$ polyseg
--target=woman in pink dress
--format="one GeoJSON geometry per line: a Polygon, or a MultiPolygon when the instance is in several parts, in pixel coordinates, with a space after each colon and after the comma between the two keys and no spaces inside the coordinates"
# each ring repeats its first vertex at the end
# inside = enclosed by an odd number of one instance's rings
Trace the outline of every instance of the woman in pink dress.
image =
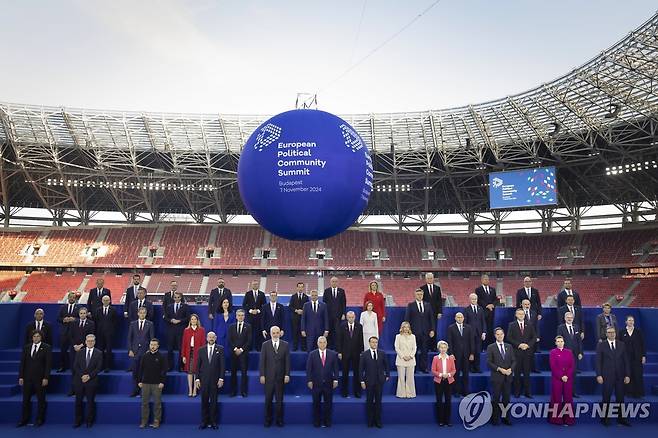
{"type": "Polygon", "coordinates": [[[549,422],[553,424],[568,426],[574,424],[573,397],[573,380],[575,363],[571,350],[564,348],[564,340],[562,336],[557,336],[555,339],[556,348],[551,350],[549,359],[551,371],[551,394],[550,407],[552,411],[549,422]]]}

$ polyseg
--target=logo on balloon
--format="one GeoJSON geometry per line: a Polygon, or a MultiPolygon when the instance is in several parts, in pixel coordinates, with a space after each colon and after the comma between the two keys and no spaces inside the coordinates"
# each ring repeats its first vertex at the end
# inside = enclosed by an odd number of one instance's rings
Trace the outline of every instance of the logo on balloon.
{"type": "Polygon", "coordinates": [[[468,430],[472,430],[484,425],[491,419],[492,413],[491,395],[486,391],[481,391],[477,393],[472,393],[463,398],[460,402],[459,407],[459,414],[464,426],[468,430]]]}
{"type": "Polygon", "coordinates": [[[261,128],[257,136],[254,146],[255,149],[260,152],[261,151],[272,143],[279,139],[281,132],[281,128],[272,124],[268,124],[261,128]]]}
{"type": "Polygon", "coordinates": [[[364,141],[350,125],[339,117],[323,111],[303,109],[285,112],[275,116],[266,121],[254,131],[245,144],[238,165],[238,184],[243,203],[248,211],[261,226],[277,236],[292,240],[317,240],[329,238],[345,230],[353,224],[366,207],[372,188],[373,174],[372,161],[364,141]]]}

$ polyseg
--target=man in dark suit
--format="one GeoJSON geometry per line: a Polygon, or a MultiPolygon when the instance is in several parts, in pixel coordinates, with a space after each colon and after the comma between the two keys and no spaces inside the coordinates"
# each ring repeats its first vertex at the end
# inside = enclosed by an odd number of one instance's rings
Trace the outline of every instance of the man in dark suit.
{"type": "Polygon", "coordinates": [[[225,368],[224,351],[223,346],[216,344],[217,335],[212,331],[207,334],[207,344],[199,349],[197,367],[197,377],[195,382],[196,388],[201,390],[201,415],[202,419],[199,429],[204,429],[209,426],[213,429],[217,429],[217,410],[218,390],[224,385],[225,368]]]}
{"type": "Polygon", "coordinates": [[[243,309],[236,310],[236,323],[230,325],[228,331],[229,345],[231,349],[231,397],[236,396],[238,392],[237,375],[238,368],[241,374],[240,392],[243,398],[247,396],[248,376],[247,378],[248,358],[248,354],[251,349],[252,343],[252,329],[250,325],[245,322],[245,313],[243,309]]]}
{"type": "Polygon", "coordinates": [[[97,348],[103,352],[103,369],[108,373],[111,366],[113,340],[119,319],[115,309],[111,306],[110,295],[104,295],[102,299],[102,303],[101,307],[97,309],[94,318],[96,329],[97,348]]]}
{"type": "MultiPolygon", "coordinates": [[[[596,350],[595,366],[597,383],[603,385],[602,392],[602,401],[604,417],[602,418],[602,422],[606,427],[609,423],[609,419],[613,414],[610,402],[614,391],[616,404],[624,405],[625,385],[630,384],[630,364],[625,351],[625,344],[616,340],[616,327],[608,327],[606,330],[606,340],[598,343],[596,350]]],[[[627,426],[631,425],[623,415],[621,408],[617,410],[617,420],[619,424],[627,426]]]]}
{"type": "Polygon", "coordinates": [[[232,293],[230,289],[225,287],[225,283],[224,278],[220,277],[217,282],[217,287],[211,290],[209,297],[208,306],[208,316],[210,320],[214,320],[216,314],[221,312],[221,304],[226,298],[229,302],[229,312],[233,312],[233,300],[232,293]]]}
{"type": "Polygon", "coordinates": [[[92,427],[94,422],[96,409],[95,400],[98,384],[98,374],[101,372],[103,363],[103,355],[101,351],[95,348],[95,336],[89,333],[85,338],[85,342],[86,348],[82,348],[76,355],[73,367],[74,371],[73,376],[76,397],[75,402],[75,420],[74,427],[77,428],[82,424],[83,418],[83,399],[86,398],[86,415],[84,416],[87,428],[92,427]]]}
{"type": "Polygon", "coordinates": [[[390,376],[390,369],[386,355],[383,350],[378,349],[378,338],[373,336],[369,340],[369,349],[363,352],[360,358],[359,373],[362,389],[367,391],[366,403],[367,417],[367,423],[368,427],[376,426],[378,429],[382,427],[381,413],[382,407],[382,396],[383,386],[390,376]]]}
{"type": "Polygon", "coordinates": [[[134,321],[138,319],[138,309],[144,307],[147,311],[146,315],[146,319],[153,322],[154,315],[154,311],[152,303],[145,298],[147,294],[146,289],[140,286],[138,292],[137,299],[132,302],[130,306],[129,315],[129,321],[134,321]]]}
{"type": "Polygon", "coordinates": [[[36,308],[34,315],[34,321],[33,321],[26,325],[24,339],[23,345],[24,344],[32,343],[32,335],[35,330],[41,331],[42,341],[52,347],[52,327],[48,322],[44,320],[45,312],[40,308],[36,308]]]}
{"type": "Polygon", "coordinates": [[[509,323],[507,337],[514,350],[516,365],[514,369],[514,387],[515,397],[519,397],[521,393],[521,388],[523,385],[524,395],[528,398],[532,398],[530,390],[530,375],[531,365],[534,361],[534,355],[533,348],[536,341],[536,333],[533,325],[525,320],[525,315],[523,309],[516,309],[515,314],[515,320],[509,323]],[[523,380],[520,378],[523,374],[523,380]]]}
{"type": "Polygon", "coordinates": [[[18,382],[22,389],[23,396],[22,401],[22,410],[21,419],[17,426],[22,427],[28,424],[31,414],[31,399],[33,394],[36,394],[37,400],[37,414],[35,424],[36,427],[40,427],[45,422],[46,400],[46,388],[49,382],[52,362],[52,353],[51,346],[42,341],[42,335],[40,331],[36,330],[32,334],[31,342],[26,344],[23,349],[19,369],[19,378],[18,382]]]}
{"type": "Polygon", "coordinates": [[[567,278],[564,282],[564,286],[562,290],[557,294],[557,308],[564,306],[566,304],[566,300],[568,296],[574,296],[574,304],[578,306],[582,306],[581,300],[579,295],[572,287],[572,283],[571,279],[567,278]]]}
{"type": "Polygon", "coordinates": [[[323,295],[323,301],[327,306],[327,310],[329,322],[329,335],[328,340],[330,348],[335,349],[337,341],[336,338],[336,331],[339,326],[341,321],[345,320],[346,304],[346,295],[344,289],[338,286],[338,277],[332,277],[330,281],[330,287],[325,289],[323,295]]]}
{"type": "Polygon", "coordinates": [[[470,363],[474,358],[474,341],[475,335],[472,329],[469,325],[464,324],[464,315],[460,312],[455,313],[455,323],[450,325],[448,328],[447,340],[450,352],[455,358],[455,362],[456,372],[454,376],[457,386],[456,385],[455,395],[460,394],[465,397],[469,392],[468,388],[470,363]]]}
{"type": "Polygon", "coordinates": [[[251,290],[247,291],[245,294],[242,307],[246,313],[246,318],[252,329],[253,341],[255,350],[260,351],[262,344],[262,338],[258,334],[261,330],[262,324],[261,308],[266,302],[266,298],[264,292],[259,289],[259,280],[253,280],[251,284],[251,290]]]}
{"type": "Polygon", "coordinates": [[[470,304],[463,309],[464,317],[464,322],[472,328],[474,339],[473,359],[471,362],[471,366],[470,371],[473,373],[481,373],[480,364],[480,354],[482,350],[482,344],[486,337],[486,322],[484,309],[478,305],[478,295],[472,292],[469,296],[470,304]]]}
{"type": "MultiPolygon", "coordinates": [[[[541,334],[540,336],[539,320],[541,319],[541,315],[537,314],[531,307],[531,303],[528,299],[524,299],[521,304],[521,307],[524,312],[524,318],[527,323],[532,325],[535,331],[536,338],[535,343],[533,347],[533,354],[536,353],[540,342],[541,334]]],[[[538,372],[535,362],[534,355],[531,364],[531,368],[532,372],[538,372]]]]}
{"type": "Polygon", "coordinates": [[[542,315],[542,305],[541,298],[539,292],[536,288],[532,287],[532,279],[527,276],[523,279],[524,287],[517,290],[516,297],[516,307],[521,309],[523,300],[527,299],[530,303],[530,307],[533,312],[537,314],[537,319],[541,321],[542,315]]]}
{"type": "Polygon", "coordinates": [[[356,314],[352,311],[348,311],[346,315],[346,321],[343,322],[338,330],[337,337],[338,348],[337,352],[342,366],[342,372],[341,393],[344,398],[349,397],[349,374],[351,369],[353,377],[353,393],[356,398],[361,398],[361,389],[359,373],[359,362],[361,354],[363,351],[363,329],[360,323],[356,321],[356,314]]]}
{"type": "MultiPolygon", "coordinates": [[[[167,309],[172,303],[173,305],[175,300],[174,298],[177,291],[177,280],[170,280],[170,291],[164,293],[162,303],[163,309],[167,309]]],[[[181,302],[185,304],[185,299],[181,291],[181,302]]]]}
{"type": "MultiPolygon", "coordinates": [[[[88,318],[88,312],[86,307],[80,307],[79,312],[79,318],[72,326],[70,332],[70,337],[69,342],[71,346],[69,352],[70,358],[70,362],[72,365],[78,352],[84,349],[86,337],[90,334],[95,334],[95,322],[88,318]]],[[[73,396],[75,389],[73,383],[67,396],[73,396]]],[[[72,372],[74,375],[75,371],[72,367],[72,372]]]]}
{"type": "Polygon", "coordinates": [[[141,276],[138,274],[134,274],[132,277],[132,284],[127,288],[125,293],[124,310],[124,317],[127,318],[129,317],[129,312],[130,306],[133,301],[137,299],[140,286],[141,282],[141,276]]]}
{"type": "Polygon", "coordinates": [[[607,339],[606,338],[607,328],[613,327],[617,331],[618,329],[617,320],[615,315],[611,313],[612,306],[607,302],[602,305],[602,314],[597,315],[596,319],[597,339],[601,342],[607,339]]]}
{"type": "Polygon", "coordinates": [[[104,278],[96,278],[96,288],[91,289],[88,295],[87,306],[89,310],[92,319],[95,314],[97,309],[102,305],[102,296],[109,296],[111,300],[111,290],[104,287],[104,278]]]}
{"type": "Polygon", "coordinates": [[[301,346],[302,351],[306,351],[306,342],[301,336],[301,321],[304,304],[310,300],[304,291],[304,282],[298,282],[296,286],[296,293],[290,296],[289,307],[291,316],[292,340],[292,351],[296,351],[301,346]]]}
{"type": "Polygon", "coordinates": [[[427,373],[428,369],[427,362],[430,339],[434,338],[436,322],[431,305],[427,302],[423,300],[424,293],[422,289],[418,288],[415,292],[415,300],[408,304],[405,313],[404,321],[409,322],[413,334],[415,335],[417,347],[416,354],[417,368],[419,372],[427,373]]]}
{"type": "Polygon", "coordinates": [[[181,367],[180,351],[184,329],[187,327],[190,317],[190,310],[188,305],[182,301],[183,294],[177,290],[174,294],[174,303],[169,305],[165,310],[164,318],[167,325],[167,341],[168,351],[167,355],[169,368],[169,372],[173,370],[175,363],[177,371],[180,371],[181,367]],[[179,353],[178,361],[174,362],[174,350],[179,353]]]}
{"type": "Polygon", "coordinates": [[[138,319],[131,322],[129,326],[127,347],[130,360],[134,386],[133,390],[130,396],[135,397],[139,393],[139,389],[138,385],[139,381],[139,363],[142,357],[149,348],[150,341],[153,337],[154,331],[152,322],[146,319],[146,307],[140,307],[138,311],[138,319]]]}
{"type": "Polygon", "coordinates": [[[558,308],[558,324],[562,324],[565,320],[565,314],[569,311],[572,315],[574,324],[578,326],[580,330],[581,339],[584,339],[585,333],[584,331],[582,307],[575,304],[575,299],[573,295],[571,295],[566,297],[566,304],[563,306],[558,308]]]}
{"type": "MultiPolygon", "coordinates": [[[[491,371],[492,397],[493,412],[491,420],[492,425],[497,426],[499,423],[501,415],[500,402],[504,405],[509,405],[512,382],[512,373],[516,366],[515,355],[515,351],[510,344],[504,342],[505,335],[502,328],[498,327],[495,330],[495,342],[489,345],[486,352],[488,366],[491,371]]],[[[504,424],[511,425],[511,422],[507,415],[508,411],[502,420],[504,424]]]]}
{"type": "MultiPolygon", "coordinates": [[[[261,332],[262,336],[261,340],[263,341],[268,338],[269,331],[272,326],[284,327],[284,309],[283,305],[277,302],[278,294],[276,291],[270,291],[270,302],[265,304],[261,308],[262,324],[262,328],[261,332]]],[[[281,329],[281,337],[285,332],[281,329]]]]}
{"type": "Polygon", "coordinates": [[[317,339],[321,336],[327,337],[330,331],[326,305],[318,300],[318,290],[311,290],[310,297],[310,301],[304,304],[301,322],[302,337],[306,339],[307,350],[311,351],[317,343],[317,339]]]}
{"type": "Polygon", "coordinates": [[[307,359],[306,367],[307,385],[312,392],[313,408],[313,423],[315,427],[331,427],[333,395],[333,391],[338,385],[339,368],[338,365],[338,357],[335,351],[327,350],[327,342],[326,337],[322,336],[318,338],[318,348],[310,352],[307,359]]]}
{"type": "Polygon", "coordinates": [[[581,332],[580,327],[575,323],[573,315],[569,312],[567,312],[564,317],[565,323],[559,325],[557,329],[557,335],[562,337],[564,340],[564,347],[568,349],[572,352],[574,359],[574,372],[572,380],[573,384],[573,397],[579,397],[576,393],[576,377],[578,365],[578,362],[582,360],[583,356],[583,350],[581,332]]]}
{"type": "Polygon", "coordinates": [[[481,285],[475,291],[478,297],[478,303],[485,313],[486,329],[486,334],[487,332],[485,343],[488,345],[494,341],[494,336],[493,331],[495,316],[495,307],[499,305],[499,301],[495,289],[489,285],[490,280],[488,274],[481,275],[481,285]]]}
{"type": "Polygon", "coordinates": [[[69,368],[72,364],[70,362],[70,355],[68,353],[71,347],[70,344],[70,332],[78,316],[79,307],[76,303],[76,296],[75,292],[69,292],[67,298],[68,302],[60,307],[57,320],[60,325],[59,333],[60,339],[60,347],[61,367],[56,371],[62,372],[69,368]]]}
{"type": "Polygon", "coordinates": [[[628,357],[630,368],[630,376],[631,380],[626,391],[632,398],[644,398],[644,388],[643,367],[646,362],[646,351],[645,338],[641,329],[634,326],[634,317],[629,314],[626,318],[626,326],[620,332],[620,339],[625,345],[625,350],[628,357]]]}
{"type": "Polygon", "coordinates": [[[284,385],[290,382],[290,353],[288,343],[280,339],[281,332],[279,327],[275,326],[270,329],[271,339],[263,343],[259,362],[259,367],[260,383],[265,385],[265,414],[264,427],[270,427],[273,419],[273,399],[276,399],[276,405],[274,414],[277,427],[283,427],[284,423],[283,418],[283,407],[284,385]]]}
{"type": "MultiPolygon", "coordinates": [[[[434,320],[432,326],[433,328],[437,326],[437,320],[441,318],[443,311],[443,300],[440,286],[434,284],[434,277],[433,273],[425,273],[425,283],[421,288],[423,295],[422,301],[429,303],[431,307],[432,315],[434,320]]],[[[428,342],[432,351],[436,351],[437,339],[436,333],[429,338],[428,342]]]]}

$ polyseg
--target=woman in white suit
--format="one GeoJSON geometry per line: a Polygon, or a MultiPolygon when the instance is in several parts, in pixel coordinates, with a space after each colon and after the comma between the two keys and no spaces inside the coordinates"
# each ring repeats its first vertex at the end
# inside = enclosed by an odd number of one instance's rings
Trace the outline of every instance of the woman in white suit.
{"type": "Polygon", "coordinates": [[[377,318],[377,314],[373,310],[374,305],[371,301],[366,302],[365,310],[361,313],[360,318],[360,322],[363,328],[363,334],[364,350],[368,350],[370,348],[369,343],[369,339],[373,336],[379,338],[379,334],[377,318]]]}
{"type": "Polygon", "coordinates": [[[398,375],[398,379],[396,395],[399,398],[415,398],[416,394],[414,376],[414,371],[416,363],[415,357],[417,348],[415,335],[411,333],[411,328],[409,322],[404,321],[401,325],[399,332],[396,336],[394,345],[396,353],[396,364],[398,375]]]}

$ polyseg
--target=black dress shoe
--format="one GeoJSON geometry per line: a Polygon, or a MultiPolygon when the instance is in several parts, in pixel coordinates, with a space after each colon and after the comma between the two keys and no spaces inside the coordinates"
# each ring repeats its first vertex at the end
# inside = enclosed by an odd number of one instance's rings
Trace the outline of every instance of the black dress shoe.
{"type": "Polygon", "coordinates": [[[533,399],[533,396],[529,394],[525,394],[525,397],[529,399],[533,399]]]}
{"type": "Polygon", "coordinates": [[[218,428],[218,425],[216,424],[212,424],[210,427],[215,430],[219,429],[218,428]]]}
{"type": "Polygon", "coordinates": [[[444,423],[439,423],[439,427],[443,427],[444,425],[444,423]]]}
{"type": "Polygon", "coordinates": [[[57,370],[58,373],[62,373],[67,370],[64,368],[60,368],[58,369],[57,370]]]}
{"type": "Polygon", "coordinates": [[[197,427],[201,430],[205,429],[209,426],[207,424],[203,423],[201,424],[197,427]]]}
{"type": "Polygon", "coordinates": [[[359,393],[357,394],[355,394],[355,398],[361,398],[361,394],[359,393]]]}
{"type": "Polygon", "coordinates": [[[78,428],[80,427],[82,423],[80,422],[76,422],[73,426],[73,428],[78,428]]]}
{"type": "Polygon", "coordinates": [[[133,392],[128,396],[131,397],[135,397],[139,394],[137,393],[139,392],[135,391],[133,392]]]}
{"type": "Polygon", "coordinates": [[[35,427],[39,427],[43,426],[44,422],[43,420],[37,420],[35,424],[34,425],[35,427]]]}
{"type": "Polygon", "coordinates": [[[277,421],[276,424],[277,427],[284,427],[284,425],[283,421],[277,421]]]}
{"type": "Polygon", "coordinates": [[[74,394],[73,390],[71,390],[67,393],[67,397],[71,397],[75,395],[74,394]]]}
{"type": "Polygon", "coordinates": [[[518,394],[514,393],[516,394],[513,394],[513,397],[518,398],[520,398],[520,393],[518,394]]]}
{"type": "Polygon", "coordinates": [[[104,371],[104,373],[109,373],[110,371],[109,367],[108,369],[107,367],[104,371]]]}
{"type": "Polygon", "coordinates": [[[20,422],[15,426],[18,428],[26,426],[29,423],[26,421],[22,421],[20,422]]]}
{"type": "Polygon", "coordinates": [[[572,394],[572,397],[575,398],[580,398],[580,395],[574,394],[572,394]]]}
{"type": "Polygon", "coordinates": [[[245,398],[248,396],[247,392],[242,392],[241,395],[244,399],[245,398]]]}
{"type": "Polygon", "coordinates": [[[446,423],[445,426],[450,427],[452,427],[452,424],[450,423],[446,423]]]}
{"type": "Polygon", "coordinates": [[[502,423],[508,426],[511,426],[512,424],[509,418],[504,418],[503,420],[502,418],[502,423]]]}
{"type": "Polygon", "coordinates": [[[381,429],[383,427],[381,423],[376,423],[375,425],[376,427],[381,429]]]}
{"type": "Polygon", "coordinates": [[[323,427],[325,427],[329,428],[333,425],[329,422],[325,422],[323,425],[323,427]]]}

